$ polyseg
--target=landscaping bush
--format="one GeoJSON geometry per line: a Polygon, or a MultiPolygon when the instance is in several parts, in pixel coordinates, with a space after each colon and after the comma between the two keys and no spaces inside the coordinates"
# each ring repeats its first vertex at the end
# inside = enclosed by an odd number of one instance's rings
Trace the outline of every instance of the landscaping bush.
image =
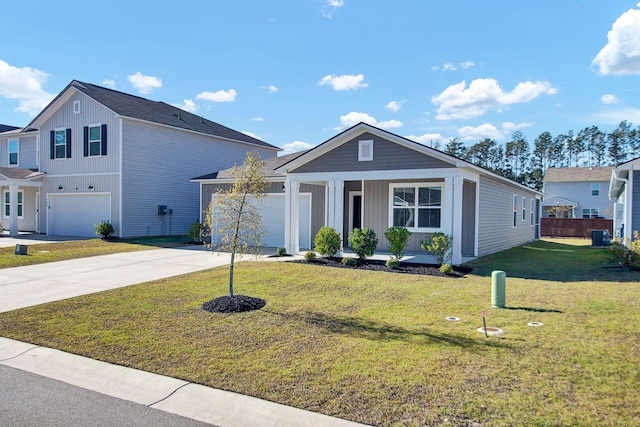
{"type": "Polygon", "coordinates": [[[386,267],[392,269],[396,269],[399,267],[400,263],[400,259],[398,258],[389,258],[385,263],[386,267]]]}
{"type": "Polygon", "coordinates": [[[426,240],[421,241],[421,247],[433,255],[437,264],[441,265],[450,261],[453,237],[440,232],[432,233],[426,240]]]}
{"type": "Polygon", "coordinates": [[[314,261],[316,258],[316,253],[313,251],[309,251],[304,254],[304,260],[308,262],[314,261]]]}
{"type": "Polygon", "coordinates": [[[368,257],[371,257],[374,253],[377,246],[378,242],[375,232],[371,229],[365,227],[364,229],[355,228],[348,238],[349,243],[352,249],[358,256],[359,260],[364,260],[368,257]]]}
{"type": "Polygon", "coordinates": [[[340,250],[341,246],[341,239],[339,233],[333,228],[327,226],[323,226],[319,231],[316,236],[314,242],[315,250],[322,255],[332,257],[340,250]]]}
{"type": "Polygon", "coordinates": [[[195,223],[191,224],[190,228],[187,233],[187,235],[191,240],[193,242],[201,242],[204,228],[203,230],[203,225],[197,221],[195,223]]]}
{"type": "Polygon", "coordinates": [[[106,221],[103,221],[98,224],[94,226],[96,234],[102,236],[102,239],[107,239],[115,232],[114,228],[112,224],[106,221]]]}
{"type": "Polygon", "coordinates": [[[277,248],[277,255],[280,256],[286,256],[287,254],[286,248],[284,247],[281,247],[277,248]]]}
{"type": "Polygon", "coordinates": [[[404,256],[404,251],[407,244],[412,233],[404,227],[399,226],[390,227],[384,234],[389,243],[388,249],[395,258],[399,260],[404,256]]]}
{"type": "Polygon", "coordinates": [[[358,262],[357,259],[349,257],[346,257],[342,259],[342,264],[345,264],[343,265],[353,267],[357,266],[358,262]]]}
{"type": "Polygon", "coordinates": [[[617,237],[608,248],[608,250],[611,256],[611,261],[619,263],[623,267],[630,268],[636,270],[640,270],[640,234],[638,231],[634,231],[634,240],[630,241],[627,237],[624,242],[617,237]]]}
{"type": "Polygon", "coordinates": [[[440,265],[439,271],[441,272],[441,273],[449,275],[453,273],[453,269],[451,265],[447,263],[440,265]]]}

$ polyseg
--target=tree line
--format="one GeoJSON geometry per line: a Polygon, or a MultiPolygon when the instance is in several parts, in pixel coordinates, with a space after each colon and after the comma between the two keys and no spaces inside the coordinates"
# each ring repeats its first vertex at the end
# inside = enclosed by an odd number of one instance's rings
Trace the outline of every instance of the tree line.
{"type": "MultiPolygon", "coordinates": [[[[536,137],[532,147],[522,132],[515,131],[508,142],[501,144],[490,138],[486,138],[468,147],[457,137],[449,140],[443,148],[444,153],[463,159],[530,187],[541,190],[545,171],[550,167],[594,167],[615,165],[640,156],[640,126],[633,128],[632,123],[624,120],[615,129],[608,133],[601,130],[596,126],[585,127],[576,134],[572,130],[555,136],[546,130],[536,137]]],[[[439,148],[439,144],[435,143],[435,148],[439,148]]]]}

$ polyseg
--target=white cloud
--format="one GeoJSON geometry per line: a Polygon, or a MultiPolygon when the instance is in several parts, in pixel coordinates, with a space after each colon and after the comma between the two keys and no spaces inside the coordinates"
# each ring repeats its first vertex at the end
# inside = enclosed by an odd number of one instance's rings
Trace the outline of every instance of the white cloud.
{"type": "Polygon", "coordinates": [[[616,125],[625,120],[632,123],[640,123],[640,109],[636,108],[628,108],[624,109],[602,112],[594,115],[590,120],[605,124],[616,125]]]}
{"type": "Polygon", "coordinates": [[[315,146],[311,144],[306,142],[296,140],[290,143],[286,144],[282,146],[283,151],[279,153],[279,157],[280,156],[293,153],[300,151],[307,150],[315,146]]]}
{"type": "Polygon", "coordinates": [[[324,6],[323,5],[322,14],[323,16],[328,19],[332,19],[332,17],[336,10],[341,7],[344,6],[344,0],[326,0],[326,2],[324,6]]]}
{"type": "Polygon", "coordinates": [[[252,121],[259,122],[263,122],[266,120],[263,117],[259,116],[251,118],[252,121]]]}
{"type": "Polygon", "coordinates": [[[604,104],[613,104],[619,102],[619,101],[615,95],[610,94],[606,94],[601,97],[601,102],[604,104]]]}
{"type": "Polygon", "coordinates": [[[475,66],[475,63],[472,61],[466,61],[459,64],[463,69],[466,69],[471,68],[475,66]]]}
{"type": "Polygon", "coordinates": [[[10,65],[6,62],[0,60],[0,96],[10,99],[15,99],[19,101],[19,106],[13,111],[26,113],[30,116],[34,116],[40,112],[53,99],[55,95],[48,93],[41,88],[49,77],[48,73],[29,67],[18,68],[10,65]]]}
{"type": "Polygon", "coordinates": [[[630,9],[621,15],[614,23],[611,30],[607,33],[608,42],[600,51],[591,63],[599,68],[599,73],[605,75],[615,75],[640,74],[640,10],[634,9],[630,9]]]}
{"type": "Polygon", "coordinates": [[[242,133],[253,138],[260,139],[262,138],[258,136],[258,135],[252,132],[248,131],[241,131],[241,133],[242,133]]]}
{"type": "Polygon", "coordinates": [[[193,113],[197,111],[198,107],[193,100],[189,99],[184,99],[183,103],[182,104],[178,103],[172,105],[183,110],[193,113]]]}
{"type": "Polygon", "coordinates": [[[436,65],[435,66],[431,66],[431,71],[436,71],[440,70],[441,67],[436,65]]]}
{"type": "Polygon", "coordinates": [[[280,90],[274,85],[269,85],[267,86],[263,86],[260,88],[267,90],[269,94],[270,93],[276,93],[280,90]]]}
{"type": "Polygon", "coordinates": [[[222,90],[215,92],[204,91],[197,95],[196,98],[198,100],[203,100],[211,102],[234,102],[236,98],[237,92],[233,89],[229,89],[228,91],[222,90]]]}
{"type": "Polygon", "coordinates": [[[478,141],[485,138],[490,138],[496,140],[501,140],[507,138],[515,131],[524,128],[533,126],[533,123],[527,122],[517,124],[510,122],[504,122],[501,129],[499,129],[495,126],[489,123],[483,124],[475,127],[471,126],[466,126],[459,129],[458,132],[459,136],[464,140],[471,140],[478,141]]]}
{"type": "Polygon", "coordinates": [[[427,133],[419,136],[413,135],[406,136],[406,138],[417,142],[424,145],[431,146],[435,143],[439,141],[443,141],[446,139],[439,133],[427,133]]]}
{"type": "Polygon", "coordinates": [[[349,90],[353,90],[366,87],[369,85],[367,83],[363,83],[364,78],[363,74],[353,75],[346,75],[338,76],[334,74],[332,75],[328,75],[324,77],[320,80],[318,84],[322,86],[327,85],[331,85],[334,90],[338,91],[349,90]]]}
{"type": "Polygon", "coordinates": [[[444,65],[443,63],[442,70],[445,71],[455,71],[456,69],[456,67],[451,63],[445,63],[444,65]]]}
{"type": "Polygon", "coordinates": [[[476,117],[495,107],[517,103],[528,102],[543,94],[553,95],[558,91],[550,83],[540,81],[534,82],[528,81],[519,83],[511,92],[504,92],[495,79],[485,78],[473,80],[467,88],[466,80],[450,86],[437,96],[432,97],[432,103],[439,106],[436,118],[440,120],[457,119],[466,119],[476,117]]]}
{"type": "MultiPolygon", "coordinates": [[[[445,63],[441,66],[438,65],[430,67],[431,71],[436,71],[440,70],[445,71],[457,71],[457,66],[450,62],[446,62],[448,63],[445,63]]],[[[473,68],[476,64],[472,61],[465,61],[457,64],[463,69],[473,68]]]]}
{"type": "Polygon", "coordinates": [[[402,103],[406,102],[404,101],[406,100],[398,101],[397,101],[393,100],[395,101],[391,101],[384,107],[391,111],[396,112],[400,110],[402,106],[402,103]]]}
{"type": "Polygon", "coordinates": [[[116,84],[115,80],[111,79],[104,79],[101,84],[106,87],[113,89],[115,89],[116,85],[116,84]]]}
{"type": "Polygon", "coordinates": [[[143,75],[139,71],[136,74],[128,76],[129,82],[142,94],[149,94],[155,89],[162,87],[162,81],[159,77],[143,75]]]}
{"type": "Polygon", "coordinates": [[[403,126],[402,122],[397,120],[379,121],[374,118],[366,113],[358,112],[351,112],[345,115],[340,116],[340,126],[338,126],[333,130],[341,131],[362,122],[385,129],[394,128],[398,128],[403,126]]]}

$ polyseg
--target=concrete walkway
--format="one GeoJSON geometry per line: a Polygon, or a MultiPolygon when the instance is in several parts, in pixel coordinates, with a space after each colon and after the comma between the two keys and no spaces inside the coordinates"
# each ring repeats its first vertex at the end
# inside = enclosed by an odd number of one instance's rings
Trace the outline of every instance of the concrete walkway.
{"type": "MultiPolygon", "coordinates": [[[[251,397],[199,385],[176,379],[99,361],[68,353],[0,337],[0,364],[22,370],[111,396],[222,427],[274,426],[355,426],[359,424],[251,397]]],[[[229,254],[211,252],[194,247],[175,249],[161,249],[115,254],[0,270],[0,312],[26,307],[43,303],[193,272],[228,264],[229,254]]],[[[262,257],[266,261],[283,259],[262,257]]]]}

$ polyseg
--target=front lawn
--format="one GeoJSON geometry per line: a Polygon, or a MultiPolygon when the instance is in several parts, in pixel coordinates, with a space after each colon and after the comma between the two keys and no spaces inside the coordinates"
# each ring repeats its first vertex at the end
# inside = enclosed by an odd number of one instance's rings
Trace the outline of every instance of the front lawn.
{"type": "MultiPolygon", "coordinates": [[[[203,302],[226,293],[227,271],[226,267],[0,314],[0,335],[191,381],[365,423],[380,425],[469,425],[474,422],[484,425],[640,425],[640,377],[638,369],[640,350],[640,285],[637,274],[634,281],[619,282],[620,273],[609,271],[599,281],[537,280],[510,277],[509,270],[527,269],[528,258],[521,256],[519,266],[506,251],[510,269],[495,261],[479,260],[481,273],[458,279],[351,270],[281,262],[242,262],[236,268],[236,292],[266,299],[267,305],[263,310],[231,315],[211,314],[200,309],[203,302]],[[507,271],[507,309],[490,309],[490,279],[482,272],[500,268],[507,271]],[[488,325],[503,328],[505,335],[487,338],[475,330],[483,324],[479,312],[486,308],[488,325]],[[445,321],[446,316],[460,316],[460,322],[445,321]],[[526,326],[531,321],[544,323],[543,327],[526,326]]],[[[565,265],[578,274],[581,266],[566,264],[576,249],[571,245],[548,247],[548,241],[530,244],[531,251],[547,255],[536,258],[537,271],[547,270],[546,263],[565,256],[565,265]]],[[[601,264],[607,260],[603,250],[595,249],[592,256],[601,264]]]]}

